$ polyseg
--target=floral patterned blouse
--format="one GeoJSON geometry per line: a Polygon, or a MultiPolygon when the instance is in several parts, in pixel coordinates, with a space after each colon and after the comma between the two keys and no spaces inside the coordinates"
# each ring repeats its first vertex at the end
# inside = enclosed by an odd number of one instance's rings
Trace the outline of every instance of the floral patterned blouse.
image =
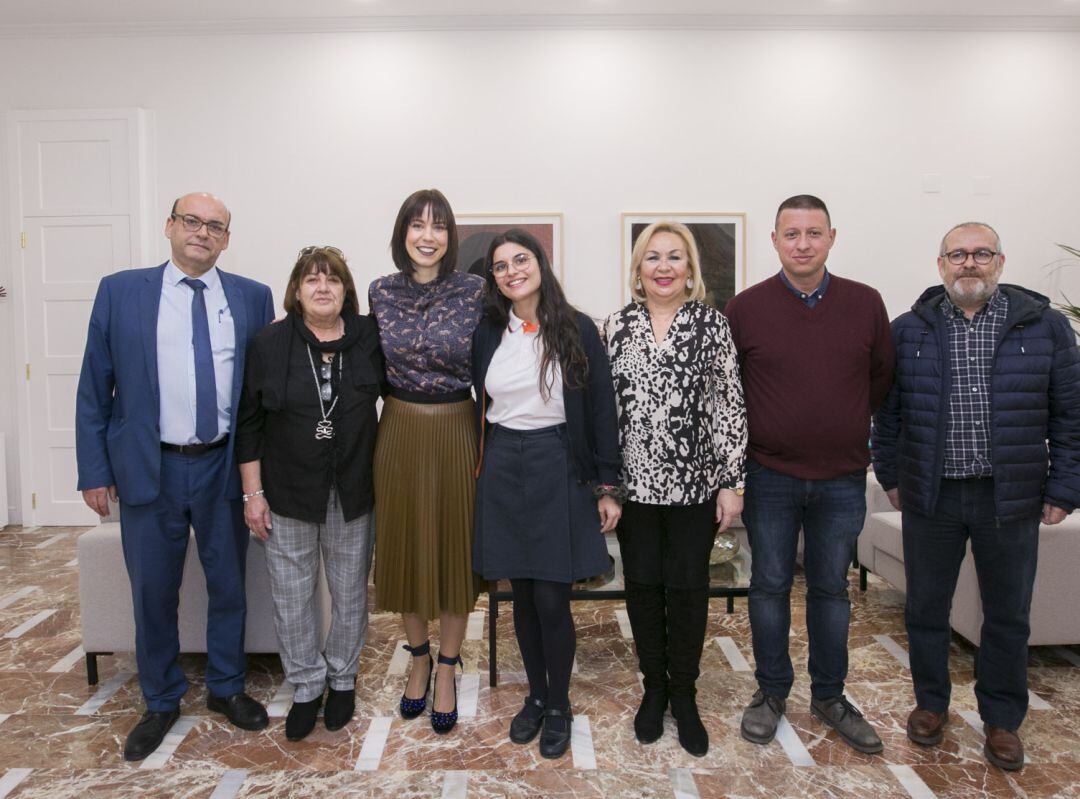
{"type": "Polygon", "coordinates": [[[688,505],[709,502],[718,489],[744,486],[744,458],[747,441],[747,421],[734,344],[726,318],[713,307],[692,300],[679,308],[663,341],[656,343],[647,307],[634,302],[606,319],[604,337],[611,363],[618,413],[619,440],[623,462],[623,480],[632,501],[662,505],[688,505]]]}
{"type": "Polygon", "coordinates": [[[416,283],[411,277],[399,272],[374,280],[369,287],[369,306],[378,323],[380,339],[386,362],[387,378],[392,387],[411,392],[435,395],[470,389],[471,384],[471,337],[481,318],[481,301],[485,281],[478,276],[456,271],[425,284],[416,283]]]}

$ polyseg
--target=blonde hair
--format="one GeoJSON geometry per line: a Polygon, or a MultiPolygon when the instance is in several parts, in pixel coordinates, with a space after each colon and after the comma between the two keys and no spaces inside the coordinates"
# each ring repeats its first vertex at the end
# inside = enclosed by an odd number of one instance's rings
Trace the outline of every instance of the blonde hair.
{"type": "Polygon", "coordinates": [[[706,289],[700,267],[700,257],[693,235],[687,226],[681,223],[669,220],[661,220],[648,225],[637,238],[632,251],[629,280],[631,297],[635,302],[643,303],[647,300],[643,290],[638,284],[640,279],[640,267],[653,235],[666,232],[679,236],[683,241],[689,263],[689,277],[693,282],[693,286],[686,290],[686,300],[703,300],[706,295],[706,289]]]}

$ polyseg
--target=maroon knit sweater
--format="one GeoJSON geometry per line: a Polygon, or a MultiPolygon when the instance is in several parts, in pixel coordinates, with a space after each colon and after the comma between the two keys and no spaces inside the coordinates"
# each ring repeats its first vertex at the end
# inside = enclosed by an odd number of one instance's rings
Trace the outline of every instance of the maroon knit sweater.
{"type": "Polygon", "coordinates": [[[867,468],[871,413],[882,403],[892,384],[895,357],[886,310],[878,292],[868,286],[831,274],[825,297],[811,310],[776,275],[747,289],[728,302],[724,313],[729,319],[739,359],[748,415],[749,435],[748,454],[764,466],[800,479],[829,479],[867,468]]]}

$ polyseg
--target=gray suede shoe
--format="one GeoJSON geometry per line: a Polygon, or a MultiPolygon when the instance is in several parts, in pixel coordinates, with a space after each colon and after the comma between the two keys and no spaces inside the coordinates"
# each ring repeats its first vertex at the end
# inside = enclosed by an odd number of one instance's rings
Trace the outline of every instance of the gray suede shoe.
{"type": "Polygon", "coordinates": [[[759,689],[755,693],[751,701],[744,711],[741,724],[741,734],[744,739],[757,744],[768,744],[775,737],[777,726],[786,709],[786,703],[784,699],[765,694],[759,689]]]}
{"type": "Polygon", "coordinates": [[[811,711],[814,716],[836,731],[845,742],[857,751],[868,754],[880,753],[883,749],[883,744],[871,726],[862,715],[843,695],[822,699],[812,698],[811,711]]]}

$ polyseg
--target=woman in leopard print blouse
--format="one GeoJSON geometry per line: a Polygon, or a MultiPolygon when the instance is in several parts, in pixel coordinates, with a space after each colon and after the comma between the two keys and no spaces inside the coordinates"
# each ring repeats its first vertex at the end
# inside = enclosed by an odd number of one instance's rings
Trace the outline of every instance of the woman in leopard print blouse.
{"type": "Polygon", "coordinates": [[[747,423],[735,349],[727,321],[717,310],[699,301],[706,295],[692,233],[682,224],[658,221],[644,230],[633,248],[630,279],[633,302],[606,320],[605,333],[616,395],[624,481],[628,494],[618,532],[623,561],[627,607],[644,682],[644,695],[634,722],[637,739],[645,744],[659,739],[669,699],[681,745],[693,755],[705,755],[709,739],[696,708],[695,687],[706,627],[709,583],[709,557],[717,527],[724,531],[742,510],[747,423]]]}

